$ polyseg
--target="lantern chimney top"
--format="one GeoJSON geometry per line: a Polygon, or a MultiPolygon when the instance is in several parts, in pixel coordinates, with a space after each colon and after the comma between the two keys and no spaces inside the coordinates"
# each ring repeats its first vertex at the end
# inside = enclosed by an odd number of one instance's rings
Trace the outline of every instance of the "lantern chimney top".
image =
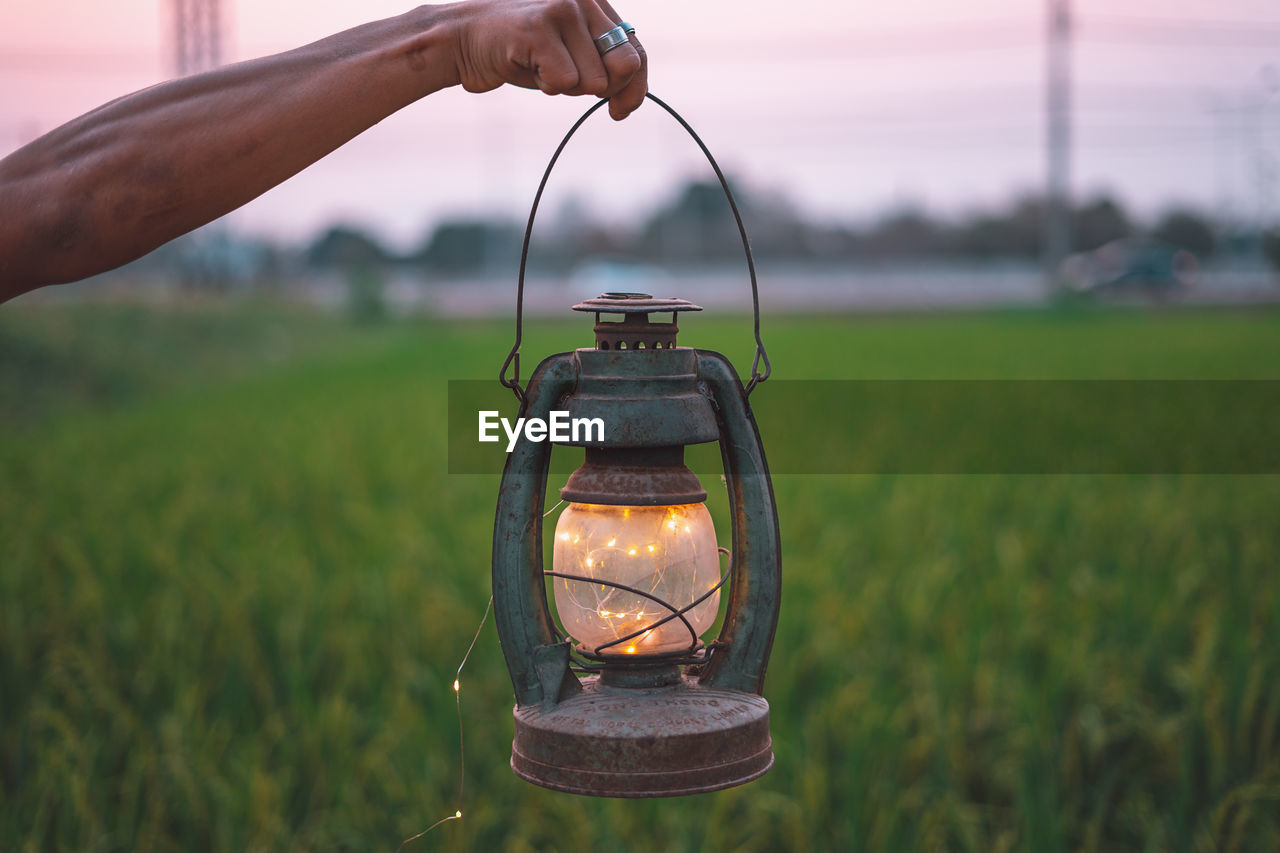
{"type": "Polygon", "coordinates": [[[701,306],[680,298],[656,298],[649,294],[625,292],[607,292],[598,297],[586,300],[572,307],[574,311],[595,313],[596,348],[602,350],[624,350],[667,349],[676,347],[677,325],[677,313],[703,310],[701,306]],[[650,313],[667,313],[672,315],[670,323],[650,322],[650,313]],[[601,314],[621,314],[623,318],[620,322],[602,322],[601,314]]]}

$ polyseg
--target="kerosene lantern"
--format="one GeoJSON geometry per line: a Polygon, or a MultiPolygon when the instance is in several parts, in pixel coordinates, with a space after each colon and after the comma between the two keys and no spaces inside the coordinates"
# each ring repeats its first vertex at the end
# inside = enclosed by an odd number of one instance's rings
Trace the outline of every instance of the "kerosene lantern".
{"type": "Polygon", "coordinates": [[[521,417],[547,419],[552,410],[568,411],[570,418],[603,420],[603,435],[585,445],[585,463],[572,473],[560,494],[568,504],[556,523],[552,568],[542,567],[542,524],[551,444],[521,440],[509,455],[502,481],[494,537],[493,581],[498,632],[516,693],[512,767],[519,776],[545,787],[582,794],[627,797],[666,796],[716,790],[750,781],[767,771],[773,760],[763,682],[779,608],[780,560],[776,512],[765,459],[743,386],[729,362],[714,352],[676,346],[677,314],[701,309],[685,300],[617,293],[586,301],[573,308],[596,313],[596,346],[550,357],[537,368],[525,389],[521,417]],[[703,486],[683,460],[685,446],[719,440],[733,523],[728,569],[724,574],[703,486]],[[707,644],[700,638],[716,618],[719,595],[727,587],[728,605],[719,636],[707,644]],[[563,635],[549,613],[545,579],[550,578],[563,635]],[[650,321],[656,312],[672,312],[670,324],[650,321]],[[600,320],[609,314],[622,314],[621,323],[600,320]]]}
{"type": "Polygon", "coordinates": [[[551,569],[543,567],[544,499],[553,444],[521,438],[507,456],[496,514],[492,568],[495,616],[499,637],[515,691],[512,769],[527,781],[556,790],[596,796],[655,797],[707,792],[745,783],[763,775],[774,762],[763,683],[779,611],[781,571],[778,525],[769,471],[748,401],[752,389],[770,373],[760,334],[758,289],[747,235],[723,172],[692,128],[663,101],[648,95],[691,134],[716,172],[738,225],[751,279],[757,349],[746,387],[728,360],[714,352],[676,345],[678,316],[702,308],[682,299],[610,292],[572,307],[595,315],[595,346],[547,357],[522,387],[518,378],[524,279],[531,229],[547,179],[565,145],[585,120],[606,102],[601,100],[575,123],[547,166],[526,227],[520,270],[516,343],[503,366],[501,381],[516,392],[522,418],[549,420],[553,411],[603,427],[558,443],[585,447],[585,460],[559,492],[565,508],[556,522],[551,569]],[[719,441],[731,518],[731,547],[719,548],[702,482],[684,463],[685,446],[719,441]],[[719,634],[709,642],[702,638],[717,617],[721,595],[728,598],[719,634]],[[550,613],[547,586],[554,600],[562,631],[550,613]]]}

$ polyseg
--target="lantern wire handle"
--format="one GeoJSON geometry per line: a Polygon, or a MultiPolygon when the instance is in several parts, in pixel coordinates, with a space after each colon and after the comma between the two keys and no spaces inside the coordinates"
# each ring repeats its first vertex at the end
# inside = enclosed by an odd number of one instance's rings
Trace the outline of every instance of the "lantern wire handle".
{"type": "MultiPolygon", "coordinates": [[[[748,397],[756,385],[768,379],[771,373],[771,364],[761,337],[759,295],[756,271],[749,241],[742,218],[726,177],[705,143],[684,118],[665,102],[650,92],[645,97],[654,102],[674,118],[689,134],[708,160],[724,192],[737,226],[745,253],[751,283],[754,324],[753,328],[756,345],[749,380],[745,387],[745,392],[748,397]]],[[[522,340],[523,304],[525,277],[533,225],[549,177],[562,152],[570,140],[586,120],[608,102],[604,98],[588,109],[572,126],[558,145],[544,172],[533,201],[523,238],[519,270],[516,306],[516,333],[514,343],[502,365],[499,376],[500,383],[513,391],[519,401],[524,404],[525,390],[519,379],[519,352],[522,340]],[[513,368],[511,378],[507,377],[508,368],[513,368]]]]}

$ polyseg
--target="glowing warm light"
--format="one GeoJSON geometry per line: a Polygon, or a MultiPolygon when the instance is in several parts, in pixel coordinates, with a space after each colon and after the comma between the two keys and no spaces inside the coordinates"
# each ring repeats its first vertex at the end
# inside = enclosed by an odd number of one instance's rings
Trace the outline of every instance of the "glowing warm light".
{"type": "Polygon", "coordinates": [[[455,693],[460,691],[460,685],[459,680],[455,679],[453,683],[453,688],[455,693]]]}
{"type": "Polygon", "coordinates": [[[456,810],[458,811],[455,811],[455,816],[456,818],[460,818],[462,817],[462,813],[460,810],[456,810]]]}
{"type": "MultiPolygon", "coordinates": [[[[559,517],[554,542],[553,566],[557,572],[585,577],[591,581],[557,579],[553,588],[557,612],[567,633],[589,650],[619,640],[623,642],[601,649],[605,653],[641,655],[683,650],[691,644],[691,634],[680,619],[673,619],[655,629],[648,626],[671,613],[647,595],[667,602],[677,608],[684,608],[713,588],[720,578],[720,565],[713,522],[704,503],[677,506],[628,507],[570,503],[559,517]],[[653,543],[642,547],[617,547],[617,542],[627,540],[653,543]],[[600,581],[610,581],[632,589],[622,589],[600,581]]],[[[719,607],[718,591],[684,614],[698,635],[710,629],[719,607]]]]}

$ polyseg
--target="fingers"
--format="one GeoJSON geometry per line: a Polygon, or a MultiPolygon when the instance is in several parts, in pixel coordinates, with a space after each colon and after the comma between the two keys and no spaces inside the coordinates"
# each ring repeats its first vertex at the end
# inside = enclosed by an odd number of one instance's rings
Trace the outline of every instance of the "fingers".
{"type": "MultiPolygon", "coordinates": [[[[601,25],[589,19],[579,4],[572,4],[573,19],[565,21],[560,32],[565,47],[575,63],[578,74],[578,84],[571,90],[566,90],[566,94],[588,94],[603,96],[610,88],[609,55],[601,56],[594,42],[593,36],[601,25]]],[[[607,27],[598,33],[606,32],[607,27]]]]}
{"type": "MultiPolygon", "coordinates": [[[[634,32],[629,37],[630,46],[634,49],[639,65],[620,88],[609,94],[610,100],[609,110],[612,118],[621,120],[629,115],[642,104],[648,91],[647,80],[647,55],[644,48],[634,32]]],[[[611,21],[624,20],[611,5],[608,0],[597,0],[599,7],[611,21]]]]}
{"type": "MultiPolygon", "coordinates": [[[[607,73],[607,84],[599,90],[589,90],[594,94],[611,98],[626,87],[642,67],[642,60],[633,42],[628,42],[610,50],[601,56],[602,63],[607,73]]],[[[592,49],[598,54],[594,39],[614,29],[618,24],[619,19],[605,11],[597,0],[581,0],[580,7],[588,30],[592,36],[592,49]]]]}
{"type": "Polygon", "coordinates": [[[635,37],[601,55],[594,40],[615,28],[621,20],[605,0],[473,0],[439,7],[456,20],[451,31],[457,80],[469,91],[484,92],[506,83],[537,88],[549,94],[592,94],[610,99],[610,113],[616,120],[626,117],[642,103],[647,89],[647,62],[642,45],[635,37]]]}
{"type": "Polygon", "coordinates": [[[648,91],[647,78],[647,53],[633,33],[630,37],[630,43],[636,54],[638,66],[619,90],[611,94],[609,109],[611,117],[618,121],[624,119],[642,104],[648,91]]]}
{"type": "MultiPolygon", "coordinates": [[[[580,93],[579,86],[581,75],[574,57],[560,37],[545,39],[542,48],[536,56],[533,65],[534,82],[540,90],[549,95],[580,93]]],[[[599,73],[603,76],[603,65],[599,73]]]]}
{"type": "Polygon", "coordinates": [[[556,36],[546,39],[535,60],[535,81],[541,90],[550,94],[589,94],[610,98],[610,113],[617,120],[629,115],[643,100],[647,87],[647,72],[643,49],[633,35],[626,43],[601,55],[594,40],[617,26],[616,19],[595,0],[554,0],[549,12],[556,36]]]}

